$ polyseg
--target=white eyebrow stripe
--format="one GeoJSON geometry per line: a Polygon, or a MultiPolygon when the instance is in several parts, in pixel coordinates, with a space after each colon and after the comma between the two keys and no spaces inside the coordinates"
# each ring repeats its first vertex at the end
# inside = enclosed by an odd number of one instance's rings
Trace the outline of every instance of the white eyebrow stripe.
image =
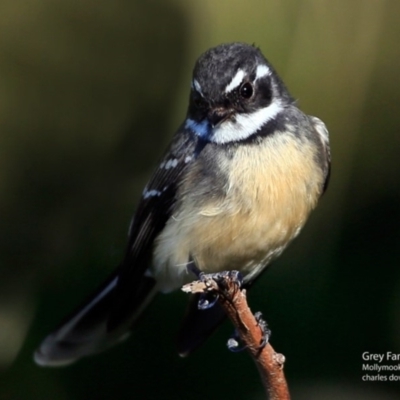
{"type": "Polygon", "coordinates": [[[271,71],[266,65],[259,65],[256,70],[256,76],[255,81],[256,81],[261,78],[268,75],[271,75],[272,72],[271,71]]]}
{"type": "Polygon", "coordinates": [[[234,89],[239,86],[245,76],[245,72],[241,69],[238,70],[238,71],[231,81],[226,87],[225,89],[225,93],[229,93],[230,92],[234,89]]]}
{"type": "Polygon", "coordinates": [[[192,87],[201,95],[203,96],[201,88],[201,86],[197,80],[195,78],[192,83],[192,87]]]}

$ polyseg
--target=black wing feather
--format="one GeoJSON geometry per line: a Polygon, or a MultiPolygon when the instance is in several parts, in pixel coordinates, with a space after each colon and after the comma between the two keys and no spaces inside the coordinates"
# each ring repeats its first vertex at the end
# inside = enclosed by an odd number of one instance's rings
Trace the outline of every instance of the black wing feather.
{"type": "Polygon", "coordinates": [[[112,330],[130,317],[133,311],[132,307],[137,305],[137,298],[143,276],[151,261],[154,240],[162,230],[173,212],[176,192],[181,178],[185,170],[199,153],[199,138],[190,131],[183,128],[176,135],[164,156],[159,167],[154,174],[146,188],[137,210],[130,228],[128,245],[125,257],[120,267],[118,283],[113,307],[107,329],[112,330]],[[168,168],[164,168],[169,160],[176,160],[176,166],[168,168]],[[152,191],[158,194],[146,197],[145,194],[152,191]]]}

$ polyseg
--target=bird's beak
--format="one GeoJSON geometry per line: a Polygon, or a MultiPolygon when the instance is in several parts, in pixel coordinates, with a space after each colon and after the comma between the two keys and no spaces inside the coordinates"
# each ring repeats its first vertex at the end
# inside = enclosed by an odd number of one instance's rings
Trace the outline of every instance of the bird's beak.
{"type": "Polygon", "coordinates": [[[208,113],[207,117],[213,127],[214,127],[220,123],[227,119],[233,114],[233,110],[228,108],[224,108],[218,107],[220,108],[212,108],[208,113]]]}

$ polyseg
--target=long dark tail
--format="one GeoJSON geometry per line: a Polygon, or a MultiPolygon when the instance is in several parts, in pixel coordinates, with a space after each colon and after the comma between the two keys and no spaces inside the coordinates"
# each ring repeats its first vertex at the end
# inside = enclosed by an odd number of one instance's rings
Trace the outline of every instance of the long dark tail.
{"type": "Polygon", "coordinates": [[[70,364],[85,356],[101,351],[125,339],[129,334],[134,321],[152,298],[156,292],[156,283],[154,279],[146,276],[142,276],[136,286],[138,295],[130,308],[129,316],[123,323],[114,329],[110,330],[108,324],[109,318],[114,306],[114,300],[118,282],[118,276],[115,272],[101,285],[95,293],[82,304],[49,335],[43,341],[33,356],[37,364],[43,366],[62,366],[70,364]]]}

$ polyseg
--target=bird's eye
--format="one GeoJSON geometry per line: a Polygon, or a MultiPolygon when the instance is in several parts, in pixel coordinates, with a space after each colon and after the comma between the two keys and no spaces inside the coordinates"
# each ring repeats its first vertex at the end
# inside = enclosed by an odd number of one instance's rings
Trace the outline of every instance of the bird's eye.
{"type": "Polygon", "coordinates": [[[251,83],[247,82],[246,82],[242,84],[239,90],[240,96],[244,99],[248,99],[252,97],[253,93],[253,87],[251,83]]]}

